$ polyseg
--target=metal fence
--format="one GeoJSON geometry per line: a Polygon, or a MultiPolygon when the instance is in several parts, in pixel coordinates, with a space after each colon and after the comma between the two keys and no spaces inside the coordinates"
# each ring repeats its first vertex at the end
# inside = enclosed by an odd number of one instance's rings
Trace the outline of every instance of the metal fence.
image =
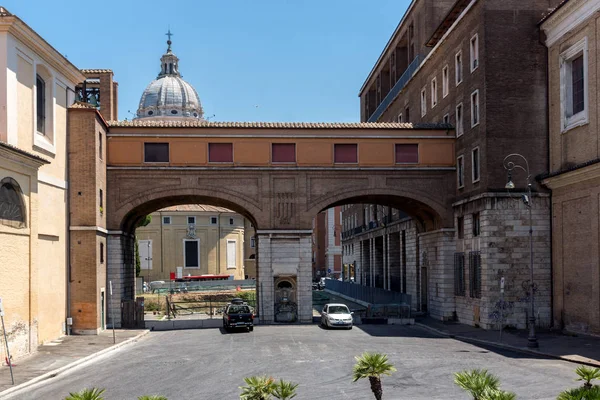
{"type": "MultiPolygon", "coordinates": [[[[236,295],[224,296],[206,296],[202,298],[186,297],[180,298],[176,300],[169,296],[165,296],[166,310],[166,314],[168,319],[184,316],[195,316],[200,319],[205,318],[213,319],[214,318],[221,318],[223,312],[226,306],[236,295]]],[[[245,303],[251,307],[255,313],[256,307],[256,298],[244,299],[245,303]]]]}
{"type": "Polygon", "coordinates": [[[156,282],[151,282],[148,288],[148,293],[165,294],[184,293],[210,291],[217,291],[234,290],[238,288],[243,289],[256,289],[256,280],[252,280],[227,280],[205,281],[197,281],[183,282],[167,281],[162,283],[156,282]]]}
{"type": "Polygon", "coordinates": [[[388,304],[405,305],[411,305],[411,295],[387,290],[379,288],[365,286],[358,284],[329,279],[325,279],[325,288],[352,298],[360,300],[368,303],[380,305],[388,304]]]}

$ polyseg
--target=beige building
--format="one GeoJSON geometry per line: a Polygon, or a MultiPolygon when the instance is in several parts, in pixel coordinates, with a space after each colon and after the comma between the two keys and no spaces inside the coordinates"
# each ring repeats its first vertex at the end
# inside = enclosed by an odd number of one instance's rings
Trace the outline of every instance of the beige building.
{"type": "Polygon", "coordinates": [[[69,313],[67,298],[68,262],[68,212],[67,191],[69,176],[67,164],[67,107],[73,103],[76,84],[86,79],[78,69],[21,20],[0,7],[0,243],[0,297],[4,306],[6,327],[11,353],[16,358],[35,350],[38,344],[55,339],[66,332],[66,318],[69,313]]]}
{"type": "Polygon", "coordinates": [[[140,275],[147,281],[163,280],[168,281],[171,276],[224,275],[228,275],[236,279],[244,279],[246,274],[244,266],[245,258],[245,246],[246,218],[228,209],[214,206],[192,204],[174,206],[161,209],[151,214],[152,220],[147,226],[137,228],[136,235],[138,242],[141,270],[140,275]]]}
{"type": "Polygon", "coordinates": [[[598,94],[600,86],[598,80],[598,39],[600,0],[566,0],[543,20],[541,27],[545,35],[545,43],[548,47],[549,95],[550,164],[549,171],[542,183],[552,190],[553,317],[555,326],[578,332],[600,333],[600,240],[599,233],[600,219],[598,210],[600,206],[600,129],[598,123],[598,94]]]}

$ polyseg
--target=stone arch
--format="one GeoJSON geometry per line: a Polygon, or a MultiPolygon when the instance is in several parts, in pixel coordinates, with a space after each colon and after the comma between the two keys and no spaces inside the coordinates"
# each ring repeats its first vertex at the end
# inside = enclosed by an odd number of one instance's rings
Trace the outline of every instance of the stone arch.
{"type": "Polygon", "coordinates": [[[0,180],[0,222],[2,225],[9,226],[16,228],[25,228],[27,225],[27,215],[23,192],[22,191],[20,186],[16,180],[9,177],[0,180]]]}
{"type": "Polygon", "coordinates": [[[387,188],[376,189],[368,188],[364,189],[354,189],[333,193],[329,196],[321,198],[308,206],[307,213],[313,216],[319,212],[334,206],[356,203],[370,203],[389,206],[400,209],[415,218],[423,231],[427,231],[447,227],[453,227],[453,217],[450,204],[445,204],[446,195],[435,198],[429,193],[423,191],[410,188],[403,188],[399,190],[387,188]]]}
{"type": "Polygon", "coordinates": [[[238,196],[225,191],[217,192],[211,189],[193,188],[177,188],[149,189],[129,198],[108,214],[110,219],[107,223],[110,229],[117,229],[126,232],[131,232],[139,219],[161,208],[183,204],[204,204],[224,207],[236,212],[250,220],[254,227],[258,228],[260,224],[257,217],[261,212],[257,206],[238,196]]]}

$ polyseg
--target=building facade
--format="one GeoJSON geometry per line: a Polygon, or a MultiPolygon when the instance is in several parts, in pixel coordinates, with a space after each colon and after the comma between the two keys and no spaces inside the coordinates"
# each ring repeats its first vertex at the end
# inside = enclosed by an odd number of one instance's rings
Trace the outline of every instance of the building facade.
{"type": "MultiPolygon", "coordinates": [[[[505,188],[507,174],[504,157],[517,152],[527,159],[529,175],[533,177],[547,170],[548,156],[544,149],[548,146],[546,49],[539,39],[538,21],[559,1],[538,1],[462,0],[445,2],[414,0],[360,90],[361,120],[374,122],[395,121],[410,123],[447,123],[455,136],[456,184],[452,204],[455,222],[454,229],[443,233],[452,252],[444,262],[452,265],[443,276],[433,274],[426,268],[434,254],[422,251],[431,234],[424,233],[418,218],[396,223],[400,234],[390,233],[389,222],[379,226],[376,215],[368,215],[351,234],[347,232],[344,247],[355,245],[352,259],[357,259],[357,269],[368,269],[367,276],[406,276],[407,283],[400,282],[401,291],[412,294],[413,308],[443,319],[456,319],[464,323],[490,328],[497,325],[501,313],[506,324],[521,328],[525,327],[532,286],[539,325],[551,325],[550,201],[546,188],[533,182],[533,198],[527,205],[518,199],[527,188],[527,174],[515,173],[516,193],[511,195],[505,188]],[[530,281],[529,244],[529,206],[532,212],[534,267],[534,283],[530,281]],[[506,282],[505,305],[500,308],[500,280],[503,276],[506,282]],[[443,288],[451,290],[451,296],[442,299],[439,294],[443,288]],[[390,268],[390,274],[369,272],[374,269],[384,271],[390,268]],[[513,43],[519,43],[519,51],[515,51],[513,43]],[[386,256],[379,262],[381,250],[386,256]]],[[[344,214],[345,223],[353,223],[364,210],[359,207],[344,214]]],[[[387,277],[381,282],[364,280],[365,284],[387,287],[387,277]]],[[[408,155],[418,161],[419,155],[416,151],[408,155]]]]}
{"type": "Polygon", "coordinates": [[[569,0],[564,2],[544,19],[541,26],[548,51],[549,119],[549,143],[550,165],[548,173],[542,177],[543,184],[552,190],[553,319],[555,326],[578,332],[600,334],[600,241],[599,233],[600,163],[598,111],[596,106],[600,89],[597,70],[599,55],[597,33],[599,28],[598,13],[600,9],[600,1],[569,0]]]}
{"type": "Polygon", "coordinates": [[[151,221],[148,225],[136,228],[136,236],[138,244],[141,270],[140,275],[148,282],[158,280],[168,281],[172,276],[223,275],[229,275],[234,279],[245,279],[244,261],[247,257],[244,252],[245,244],[245,218],[230,210],[220,207],[190,204],[169,207],[153,212],[151,221]]]}
{"type": "Polygon", "coordinates": [[[67,332],[66,317],[70,312],[67,299],[69,272],[68,266],[69,222],[67,191],[70,179],[67,161],[67,107],[73,102],[76,85],[84,79],[83,74],[63,56],[21,20],[0,6],[0,152],[0,256],[0,293],[5,313],[6,331],[12,356],[17,358],[35,350],[38,344],[53,340],[67,332]]]}

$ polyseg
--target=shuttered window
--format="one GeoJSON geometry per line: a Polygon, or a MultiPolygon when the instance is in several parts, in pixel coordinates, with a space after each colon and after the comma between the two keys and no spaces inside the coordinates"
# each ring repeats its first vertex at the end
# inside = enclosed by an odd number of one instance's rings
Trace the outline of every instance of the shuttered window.
{"type": "Polygon", "coordinates": [[[469,253],[469,275],[470,297],[475,298],[481,298],[481,255],[479,251],[473,251],[469,253]]]}
{"type": "Polygon", "coordinates": [[[209,143],[209,162],[233,162],[233,143],[209,143]]]}
{"type": "Polygon", "coordinates": [[[454,292],[455,296],[465,296],[465,271],[464,266],[465,260],[465,256],[464,252],[454,253],[454,292]]]}
{"type": "Polygon", "coordinates": [[[185,268],[199,268],[199,240],[184,240],[184,259],[185,257],[184,264],[185,268]]]}
{"type": "Polygon", "coordinates": [[[296,149],[294,143],[272,143],[272,163],[296,163],[296,149]]]}
{"type": "Polygon", "coordinates": [[[396,159],[396,163],[418,163],[418,144],[396,144],[395,147],[396,159]]]}
{"type": "Polygon", "coordinates": [[[236,268],[237,266],[237,242],[234,240],[227,240],[227,268],[236,268]]]}
{"type": "Polygon", "coordinates": [[[144,143],[144,162],[169,162],[169,143],[144,143]]]}
{"type": "Polygon", "coordinates": [[[358,148],[357,144],[334,144],[334,163],[357,163],[358,161],[357,152],[358,148]]]}

